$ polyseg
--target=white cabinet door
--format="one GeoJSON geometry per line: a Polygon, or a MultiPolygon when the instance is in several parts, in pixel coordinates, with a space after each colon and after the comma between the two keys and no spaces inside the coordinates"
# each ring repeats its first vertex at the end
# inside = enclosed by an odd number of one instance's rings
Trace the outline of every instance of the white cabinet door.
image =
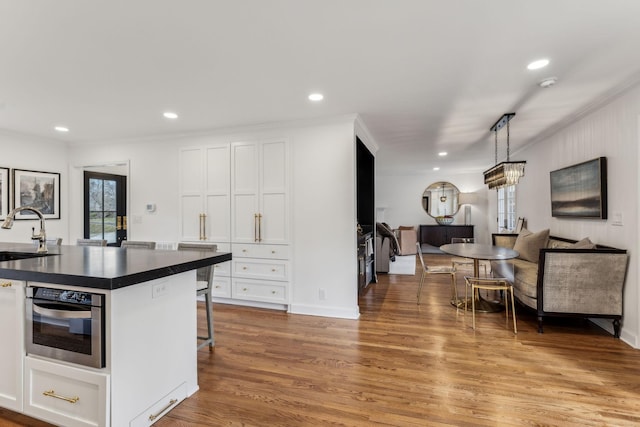
{"type": "Polygon", "coordinates": [[[258,241],[259,185],[258,181],[259,173],[258,167],[259,149],[259,143],[232,143],[232,215],[233,219],[232,242],[254,243],[258,241]]]}
{"type": "Polygon", "coordinates": [[[12,280],[0,279],[0,406],[16,411],[21,412],[23,407],[23,367],[24,345],[24,282],[12,280]]]}
{"type": "Polygon", "coordinates": [[[232,214],[233,218],[232,243],[288,243],[289,237],[288,229],[289,225],[288,210],[288,151],[286,141],[279,140],[263,142],[240,142],[232,144],[232,214]]]}
{"type": "Polygon", "coordinates": [[[194,241],[203,240],[217,242],[230,242],[230,149],[229,144],[211,147],[182,149],[180,153],[180,185],[181,225],[180,232],[181,240],[188,241],[194,241]]]}

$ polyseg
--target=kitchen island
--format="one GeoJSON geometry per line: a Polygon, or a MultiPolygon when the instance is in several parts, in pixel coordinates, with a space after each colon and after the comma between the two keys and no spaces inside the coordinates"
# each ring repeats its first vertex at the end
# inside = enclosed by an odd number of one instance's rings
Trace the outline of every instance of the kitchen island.
{"type": "Polygon", "coordinates": [[[59,425],[72,426],[129,426],[150,425],[198,389],[196,343],[196,268],[231,260],[231,254],[202,251],[172,251],[97,247],[53,246],[47,255],[23,258],[37,249],[32,245],[0,243],[0,298],[0,339],[3,343],[0,355],[0,406],[59,425]],[[45,288],[100,294],[104,298],[103,343],[104,361],[102,367],[92,367],[27,353],[25,338],[25,303],[26,289],[45,288]]]}

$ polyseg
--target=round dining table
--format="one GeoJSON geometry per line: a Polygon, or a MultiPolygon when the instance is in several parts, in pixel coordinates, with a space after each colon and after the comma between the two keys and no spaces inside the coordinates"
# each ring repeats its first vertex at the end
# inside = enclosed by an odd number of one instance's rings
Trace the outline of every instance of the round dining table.
{"type": "MultiPolygon", "coordinates": [[[[473,260],[473,277],[479,277],[479,260],[506,260],[518,257],[519,253],[512,249],[487,244],[473,243],[453,243],[440,246],[440,250],[448,254],[471,259],[473,260]]],[[[503,305],[498,301],[489,301],[482,298],[478,294],[478,299],[476,302],[476,311],[487,312],[494,312],[503,310],[503,305]]],[[[465,304],[465,299],[458,298],[457,302],[456,300],[451,303],[459,308],[463,308],[465,304]]],[[[471,303],[467,301],[467,308],[471,310],[471,303]]]]}

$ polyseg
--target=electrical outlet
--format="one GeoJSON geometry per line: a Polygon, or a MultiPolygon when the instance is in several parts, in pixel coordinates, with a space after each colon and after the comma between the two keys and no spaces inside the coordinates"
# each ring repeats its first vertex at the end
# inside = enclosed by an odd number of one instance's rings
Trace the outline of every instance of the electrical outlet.
{"type": "Polygon", "coordinates": [[[163,283],[158,283],[153,285],[152,288],[152,298],[158,298],[163,296],[167,294],[168,292],[166,282],[161,282],[163,283]]]}

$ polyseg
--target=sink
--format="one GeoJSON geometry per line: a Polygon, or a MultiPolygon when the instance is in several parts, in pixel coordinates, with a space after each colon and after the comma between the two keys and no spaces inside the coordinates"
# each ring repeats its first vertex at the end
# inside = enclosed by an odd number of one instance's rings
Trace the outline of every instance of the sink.
{"type": "Polygon", "coordinates": [[[44,253],[24,252],[4,251],[0,251],[0,262],[5,261],[18,260],[31,258],[48,256],[53,254],[44,253]]]}

